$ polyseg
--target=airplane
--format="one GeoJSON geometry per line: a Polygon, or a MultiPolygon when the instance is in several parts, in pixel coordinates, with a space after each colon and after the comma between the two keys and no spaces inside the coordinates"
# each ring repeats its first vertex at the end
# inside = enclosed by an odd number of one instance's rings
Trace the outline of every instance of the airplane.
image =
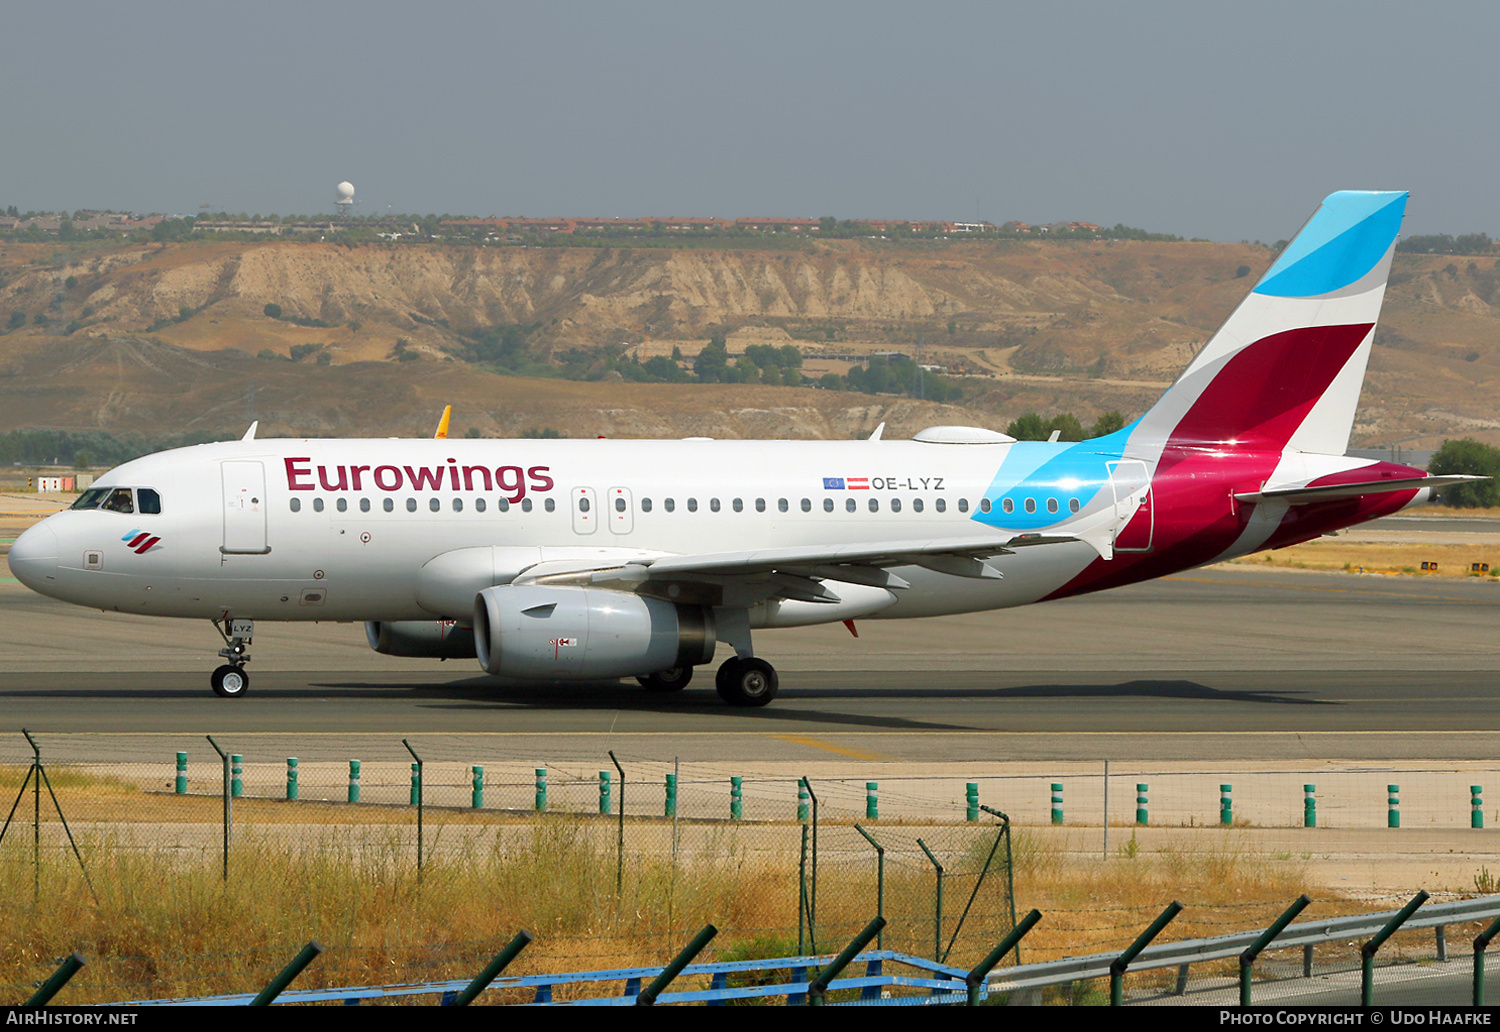
{"type": "Polygon", "coordinates": [[[537,682],[635,678],[648,690],[678,691],[726,645],[715,688],[731,706],[764,706],[778,694],[778,673],[753,647],[755,629],[995,610],[1103,590],[1321,536],[1427,500],[1432,489],[1468,479],[1345,454],[1408,194],[1344,190],[1330,195],[1158,403],[1124,430],[1084,442],[1022,442],[982,427],[932,426],[908,440],[810,441],[446,439],[447,412],[435,439],[255,439],[177,449],[128,462],[103,475],[73,505],[21,534],[8,556],[16,578],[41,594],[101,610],[211,620],[225,644],[210,685],[223,698],[244,696],[255,621],[363,621],[373,650],[396,657],[474,658],[491,676],[537,682]]]}

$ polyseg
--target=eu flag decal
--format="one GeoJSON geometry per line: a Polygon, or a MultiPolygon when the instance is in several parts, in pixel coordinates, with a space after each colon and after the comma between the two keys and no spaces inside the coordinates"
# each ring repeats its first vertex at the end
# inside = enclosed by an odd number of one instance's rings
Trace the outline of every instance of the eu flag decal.
{"type": "Polygon", "coordinates": [[[840,490],[845,489],[845,484],[843,478],[825,477],[823,480],[823,486],[825,490],[840,490]]]}

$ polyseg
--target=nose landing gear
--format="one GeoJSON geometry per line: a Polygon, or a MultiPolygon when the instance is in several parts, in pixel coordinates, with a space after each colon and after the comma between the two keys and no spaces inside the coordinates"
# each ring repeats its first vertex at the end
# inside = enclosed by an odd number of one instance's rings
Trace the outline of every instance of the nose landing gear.
{"type": "Polygon", "coordinates": [[[225,620],[222,627],[219,620],[211,621],[227,646],[219,651],[219,656],[229,661],[212,672],[210,682],[213,692],[220,697],[233,698],[243,696],[248,689],[250,680],[243,666],[252,659],[246,648],[252,643],[253,620],[225,620]]]}

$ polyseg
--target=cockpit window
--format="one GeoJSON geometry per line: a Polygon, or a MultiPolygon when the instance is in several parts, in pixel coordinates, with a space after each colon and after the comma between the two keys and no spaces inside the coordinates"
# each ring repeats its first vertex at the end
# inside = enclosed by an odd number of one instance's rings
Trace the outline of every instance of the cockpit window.
{"type": "Polygon", "coordinates": [[[131,489],[125,488],[117,488],[110,491],[107,498],[101,503],[100,508],[107,511],[129,514],[134,512],[131,489]]]}
{"type": "Polygon", "coordinates": [[[109,492],[109,488],[92,488],[82,493],[70,508],[76,510],[83,510],[97,508],[102,500],[109,492]]]}
{"type": "Polygon", "coordinates": [[[140,513],[156,515],[161,513],[161,501],[158,492],[153,489],[138,489],[137,498],[140,513]]]}

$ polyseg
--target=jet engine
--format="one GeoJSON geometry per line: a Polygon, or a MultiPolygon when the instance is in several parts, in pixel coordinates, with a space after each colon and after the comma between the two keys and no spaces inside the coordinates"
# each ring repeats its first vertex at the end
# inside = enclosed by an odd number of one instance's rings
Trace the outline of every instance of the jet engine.
{"type": "Polygon", "coordinates": [[[683,605],[621,591],[589,588],[503,585],[480,590],[475,600],[474,637],[478,660],[487,672],[501,676],[549,680],[635,676],[711,662],[716,646],[715,620],[711,608],[683,605]]]}
{"type": "Polygon", "coordinates": [[[430,658],[451,659],[468,658],[475,655],[475,639],[473,631],[449,621],[401,621],[397,622],[366,622],[365,627],[368,643],[376,653],[410,658],[430,658]]]}

